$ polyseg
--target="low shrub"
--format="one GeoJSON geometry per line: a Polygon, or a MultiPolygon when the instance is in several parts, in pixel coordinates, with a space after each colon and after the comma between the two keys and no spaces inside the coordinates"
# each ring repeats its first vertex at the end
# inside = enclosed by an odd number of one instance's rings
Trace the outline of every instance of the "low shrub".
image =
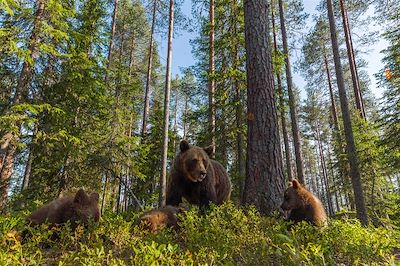
{"type": "Polygon", "coordinates": [[[103,216],[99,224],[91,224],[87,227],[79,226],[73,231],[68,224],[57,228],[50,228],[47,224],[29,229],[21,216],[0,216],[0,265],[208,265],[393,265],[397,264],[394,254],[400,247],[400,231],[381,227],[362,227],[357,220],[343,218],[339,220],[331,219],[326,228],[318,228],[305,223],[292,225],[275,216],[263,217],[253,208],[237,208],[231,202],[220,206],[213,206],[205,212],[201,212],[195,207],[180,216],[181,220],[179,230],[167,229],[156,235],[141,230],[134,222],[140,213],[129,215],[130,219],[109,213],[103,216]]]}

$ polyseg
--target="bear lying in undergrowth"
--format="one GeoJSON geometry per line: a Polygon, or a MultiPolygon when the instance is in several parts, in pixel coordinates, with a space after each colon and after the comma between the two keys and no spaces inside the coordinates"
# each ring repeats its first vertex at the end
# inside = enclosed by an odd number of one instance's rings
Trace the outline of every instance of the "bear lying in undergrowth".
{"type": "Polygon", "coordinates": [[[167,205],[163,207],[145,212],[139,218],[138,224],[144,229],[149,231],[153,233],[156,233],[165,228],[170,227],[174,228],[178,228],[178,219],[177,214],[182,212],[185,210],[181,207],[167,205]]]}
{"type": "Polygon", "coordinates": [[[212,147],[202,148],[196,146],[192,146],[184,139],[180,144],[180,151],[175,158],[171,170],[166,195],[166,205],[178,206],[182,201],[182,197],[186,199],[189,203],[201,206],[208,206],[211,201],[218,205],[230,199],[231,187],[231,183],[225,168],[218,162],[209,158],[212,152],[212,147]]]}
{"type": "Polygon", "coordinates": [[[319,226],[325,225],[327,221],[327,216],[321,201],[303,186],[295,179],[290,182],[290,186],[286,190],[284,194],[284,200],[281,207],[284,211],[291,211],[288,219],[295,222],[306,221],[319,226]]]}
{"type": "Polygon", "coordinates": [[[30,225],[38,225],[46,222],[52,225],[63,224],[70,221],[73,227],[78,222],[87,224],[90,218],[91,219],[98,223],[100,216],[100,212],[98,207],[99,195],[98,193],[94,192],[89,195],[81,188],[74,196],[68,196],[56,199],[34,211],[33,213],[26,218],[30,225]]]}

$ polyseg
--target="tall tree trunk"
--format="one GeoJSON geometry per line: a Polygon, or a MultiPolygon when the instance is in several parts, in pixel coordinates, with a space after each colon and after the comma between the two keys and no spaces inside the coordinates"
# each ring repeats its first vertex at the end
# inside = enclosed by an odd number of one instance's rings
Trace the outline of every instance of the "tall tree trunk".
{"type": "Polygon", "coordinates": [[[28,48],[30,60],[25,60],[23,64],[22,69],[18,81],[14,100],[14,104],[16,105],[21,103],[27,101],[29,93],[29,85],[31,81],[33,73],[33,67],[35,60],[38,55],[38,48],[40,40],[39,36],[41,29],[41,24],[44,19],[44,14],[45,6],[48,0],[37,0],[37,9],[34,23],[29,43],[29,48],[28,48]]]}
{"type": "MultiPolygon", "coordinates": [[[[112,115],[111,127],[110,142],[110,146],[113,147],[115,146],[116,138],[120,126],[119,123],[118,115],[118,110],[121,109],[120,103],[121,93],[121,85],[122,81],[121,72],[119,70],[116,78],[116,82],[114,95],[114,99],[115,103],[113,104],[112,115]]],[[[121,65],[122,65],[122,58],[124,51],[125,28],[124,19],[126,18],[123,18],[122,24],[121,41],[121,45],[119,51],[118,59],[121,65]]]]}
{"type": "Polygon", "coordinates": [[[247,134],[247,155],[246,176],[244,198],[244,203],[249,204],[254,204],[262,214],[268,214],[273,210],[278,210],[281,203],[284,190],[282,166],[282,161],[274,93],[274,82],[272,70],[272,64],[271,49],[268,38],[269,34],[269,4],[263,0],[244,0],[245,29],[246,64],[247,74],[247,99],[248,103],[247,120],[248,125],[247,134]]]}
{"type": "Polygon", "coordinates": [[[321,166],[323,181],[325,186],[325,190],[327,197],[329,215],[334,215],[333,211],[331,195],[329,182],[325,158],[322,144],[319,126],[319,125],[317,121],[316,132],[316,136],[319,153],[320,160],[321,162],[321,166]]]}
{"type": "Polygon", "coordinates": [[[365,109],[362,97],[362,94],[358,75],[356,62],[354,52],[352,40],[349,23],[346,5],[344,0],[340,0],[340,5],[342,17],[343,26],[345,35],[345,39],[347,51],[348,58],[350,66],[351,76],[352,80],[356,106],[357,109],[361,118],[366,119],[365,109]]]}
{"type": "Polygon", "coordinates": [[[162,170],[160,178],[160,188],[159,205],[160,207],[165,206],[166,198],[166,184],[167,170],[168,148],[168,139],[169,117],[169,105],[170,99],[171,77],[172,53],[172,44],[174,21],[174,0],[170,0],[169,19],[168,45],[167,65],[166,70],[165,90],[164,107],[163,130],[163,138],[162,161],[162,170]]]}
{"type": "Polygon", "coordinates": [[[301,139],[297,119],[297,113],[294,93],[293,92],[293,85],[288,47],[287,38],[283,6],[283,0],[279,0],[279,8],[281,29],[282,35],[283,47],[285,55],[286,71],[286,76],[288,92],[289,101],[289,105],[291,120],[291,125],[293,137],[294,146],[296,162],[297,176],[298,180],[302,183],[304,183],[303,157],[302,153],[301,144],[301,139]]]}
{"type": "MultiPolygon", "coordinates": [[[[334,171],[332,159],[331,153],[332,155],[331,145],[328,145],[328,152],[327,152],[329,169],[330,174],[332,177],[332,181],[333,183],[335,200],[336,210],[334,210],[334,212],[338,212],[340,211],[340,207],[339,198],[341,199],[341,197],[338,192],[340,188],[339,184],[338,186],[337,174],[336,176],[334,171]]],[[[340,199],[340,201],[341,203],[342,201],[340,199]]]]}
{"type": "MultiPolygon", "coordinates": [[[[29,97],[29,85],[31,82],[33,74],[33,67],[38,54],[38,48],[40,40],[41,23],[44,19],[44,13],[47,0],[37,0],[37,9],[35,14],[35,18],[29,42],[28,50],[30,59],[24,61],[21,72],[18,79],[14,98],[12,104],[17,105],[27,101],[29,97]]],[[[0,211],[2,211],[6,204],[7,197],[9,186],[9,182],[12,174],[15,158],[17,151],[18,134],[11,132],[0,132],[2,135],[0,142],[0,211]]]]}
{"type": "Polygon", "coordinates": [[[334,128],[336,132],[338,135],[338,139],[340,142],[340,128],[339,121],[337,113],[337,109],[335,100],[334,95],[332,82],[327,55],[327,53],[325,47],[323,47],[324,63],[326,73],[327,77],[329,92],[331,103],[332,116],[334,124],[334,128]]]}
{"type": "Polygon", "coordinates": [[[67,152],[61,171],[60,176],[58,196],[62,196],[68,185],[68,171],[71,159],[70,160],[70,156],[69,152],[67,152]]]}
{"type": "Polygon", "coordinates": [[[1,163],[0,172],[0,213],[2,212],[6,205],[8,194],[9,184],[13,169],[14,163],[14,158],[16,154],[17,148],[17,144],[12,142],[16,142],[16,139],[12,132],[7,132],[3,137],[0,142],[0,147],[1,151],[0,156],[1,163]]]}
{"type": "Polygon", "coordinates": [[[106,171],[105,176],[105,180],[103,188],[102,198],[100,211],[102,215],[104,213],[105,203],[107,191],[107,186],[110,178],[109,177],[110,174],[109,171],[106,171]]]}
{"type": "MultiPolygon", "coordinates": [[[[240,202],[243,202],[243,198],[246,172],[245,155],[244,151],[245,147],[243,132],[242,127],[242,119],[243,107],[241,97],[240,83],[236,74],[233,78],[233,89],[235,93],[235,100],[236,104],[235,111],[235,119],[237,131],[236,141],[237,143],[237,165],[238,177],[240,184],[240,202]]],[[[237,36],[237,29],[238,25],[237,18],[237,14],[238,4],[236,0],[232,1],[232,17],[231,21],[232,25],[232,31],[233,36],[237,36]]],[[[239,52],[238,41],[239,40],[235,39],[233,47],[232,55],[233,61],[233,67],[235,70],[239,70],[239,52]]]]}
{"type": "Polygon", "coordinates": [[[133,35],[131,40],[130,55],[129,62],[128,77],[130,78],[132,77],[134,70],[133,72],[134,65],[135,59],[134,61],[135,49],[135,38],[133,35]]]}
{"type": "Polygon", "coordinates": [[[6,160],[9,147],[12,145],[12,142],[14,139],[15,138],[13,133],[12,132],[8,132],[6,133],[5,133],[0,141],[0,152],[1,150],[0,157],[0,170],[5,166],[5,162],[6,160]]]}
{"type": "MultiPolygon", "coordinates": [[[[129,198],[128,195],[128,190],[130,186],[130,165],[126,165],[126,174],[124,190],[124,200],[123,198],[124,206],[124,211],[127,211],[128,209],[129,198]]],[[[134,122],[134,115],[135,114],[131,113],[129,126],[128,127],[128,136],[129,140],[132,138],[132,130],[134,122]]],[[[131,154],[131,145],[129,141],[128,145],[127,150],[128,150],[128,154],[131,154]]]]}
{"type": "Polygon", "coordinates": [[[325,205],[329,205],[327,203],[327,198],[324,196],[327,194],[324,194],[325,186],[323,180],[324,179],[319,170],[322,169],[320,160],[318,160],[319,156],[319,152],[318,145],[315,145],[315,148],[314,153],[317,159],[315,165],[316,167],[315,172],[316,176],[321,177],[317,179],[316,180],[317,186],[321,189],[318,189],[317,196],[319,198],[323,201],[325,205]]]}
{"type": "Polygon", "coordinates": [[[114,181],[111,183],[113,187],[112,195],[114,195],[115,201],[113,198],[112,203],[112,209],[113,213],[118,213],[118,210],[120,198],[119,196],[120,196],[119,190],[120,191],[121,180],[117,177],[115,172],[112,173],[113,179],[114,181]]]}
{"type": "Polygon", "coordinates": [[[188,96],[189,95],[185,94],[185,102],[184,106],[183,121],[183,139],[187,139],[187,124],[188,108],[188,96]]]}
{"type": "Polygon", "coordinates": [[[172,146],[174,150],[174,152],[178,150],[177,139],[177,114],[178,108],[177,108],[179,96],[178,87],[175,92],[176,93],[175,96],[174,113],[174,123],[173,127],[174,135],[173,142],[172,146]]]}
{"type": "MultiPolygon", "coordinates": [[[[215,127],[219,134],[219,138],[215,137],[218,142],[218,156],[216,159],[222,164],[224,168],[227,168],[228,162],[228,145],[226,136],[228,135],[226,123],[220,123],[215,127]]],[[[222,95],[228,95],[228,90],[225,88],[229,88],[229,80],[220,80],[219,83],[221,87],[218,92],[219,95],[218,106],[220,106],[221,111],[218,117],[219,121],[227,121],[226,113],[222,107],[226,106],[227,98],[222,95]]],[[[220,57],[220,73],[227,73],[228,62],[228,58],[226,54],[222,54],[220,57]]]]}
{"type": "Polygon", "coordinates": [[[116,26],[116,20],[118,9],[118,0],[114,0],[114,6],[112,18],[111,27],[111,37],[109,42],[108,53],[108,59],[106,72],[105,77],[105,81],[107,82],[109,77],[109,73],[108,72],[110,69],[112,58],[112,51],[114,46],[114,42],[116,26]]]}
{"type": "Polygon", "coordinates": [[[361,181],[358,158],[356,150],[352,128],[352,126],[345,87],[339,51],[339,47],[336,34],[336,28],[334,18],[333,7],[332,0],[327,0],[327,5],[332,45],[335,64],[336,78],[338,87],[342,114],[344,125],[345,136],[347,145],[346,149],[350,167],[350,172],[356,207],[357,217],[363,225],[368,225],[368,218],[366,210],[365,203],[361,181]]]}
{"type": "MultiPolygon", "coordinates": [[[[330,98],[331,102],[332,116],[334,124],[334,135],[337,142],[338,150],[340,154],[345,153],[345,149],[342,138],[341,134],[341,130],[339,122],[338,115],[335,98],[333,90],[332,80],[328,60],[327,55],[327,51],[325,47],[323,47],[324,62],[325,70],[326,71],[330,98]]],[[[345,180],[349,178],[349,166],[348,162],[343,160],[340,155],[338,157],[339,167],[339,171],[341,182],[343,186],[343,193],[345,193],[345,197],[347,197],[348,201],[352,201],[352,196],[347,188],[345,180]]]]}
{"type": "Polygon", "coordinates": [[[147,122],[149,113],[150,105],[150,87],[152,71],[153,56],[154,42],[154,32],[156,19],[156,15],[157,1],[159,0],[154,0],[152,18],[152,22],[150,36],[149,48],[148,61],[148,65],[146,79],[146,83],[144,105],[141,134],[144,138],[147,133],[147,122]]]}
{"type": "Polygon", "coordinates": [[[4,162],[3,166],[0,170],[0,212],[1,214],[4,210],[6,206],[8,194],[9,184],[10,178],[13,170],[15,154],[17,149],[15,144],[11,144],[8,148],[7,152],[4,156],[4,162]]]}
{"type": "Polygon", "coordinates": [[[30,178],[32,167],[32,165],[34,150],[32,146],[29,149],[29,153],[28,158],[25,169],[23,179],[21,188],[21,192],[27,189],[29,185],[30,178]]]}
{"type": "MultiPolygon", "coordinates": [[[[284,141],[285,155],[285,160],[287,173],[287,177],[288,181],[292,180],[293,179],[292,174],[291,159],[291,155],[288,137],[286,125],[286,117],[284,95],[282,83],[280,74],[277,70],[276,74],[277,84],[278,91],[277,89],[279,99],[281,124],[282,128],[282,133],[284,141]]],[[[273,1],[272,0],[271,8],[273,37],[274,43],[274,52],[278,52],[276,33],[274,9],[273,1]]]]}
{"type": "Polygon", "coordinates": [[[34,157],[33,155],[35,150],[36,140],[36,135],[38,131],[38,127],[36,125],[33,131],[33,133],[31,142],[29,145],[29,153],[28,158],[25,169],[24,174],[23,180],[21,188],[21,192],[27,189],[29,185],[30,178],[32,167],[32,162],[34,157]]]}
{"type": "Polygon", "coordinates": [[[121,210],[121,200],[122,190],[123,182],[121,182],[121,180],[123,177],[124,176],[119,176],[121,177],[115,180],[118,180],[118,189],[117,194],[116,207],[116,211],[118,214],[121,210]]]}
{"type": "Polygon", "coordinates": [[[308,162],[306,166],[309,173],[309,178],[311,182],[311,185],[313,193],[319,197],[320,197],[320,191],[316,178],[316,173],[315,169],[316,169],[315,163],[317,163],[313,160],[312,159],[312,152],[311,147],[309,147],[307,146],[305,157],[306,158],[308,158],[307,162],[308,162]]]}
{"type": "Polygon", "coordinates": [[[209,13],[209,22],[210,26],[209,39],[209,74],[208,79],[209,101],[209,130],[211,138],[212,152],[213,156],[215,155],[216,141],[215,142],[216,136],[215,137],[216,130],[216,117],[215,94],[215,76],[214,78],[215,70],[215,49],[214,45],[215,33],[215,25],[214,16],[215,4],[214,0],[210,0],[209,13]]]}
{"type": "Polygon", "coordinates": [[[130,172],[129,166],[127,166],[125,172],[126,176],[125,177],[125,184],[124,188],[123,203],[123,210],[124,212],[128,211],[129,198],[128,195],[128,190],[130,186],[130,180],[129,176],[130,172]]]}

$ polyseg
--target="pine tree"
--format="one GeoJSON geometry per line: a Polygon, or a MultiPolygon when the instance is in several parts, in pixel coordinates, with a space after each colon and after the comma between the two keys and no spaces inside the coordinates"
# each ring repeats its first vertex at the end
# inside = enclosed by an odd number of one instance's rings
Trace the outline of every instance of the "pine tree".
{"type": "Polygon", "coordinates": [[[337,83],[339,91],[340,101],[345,133],[347,148],[346,148],[350,165],[350,172],[354,194],[357,214],[357,217],[363,225],[368,225],[368,218],[365,206],[363,191],[361,184],[361,180],[359,167],[359,163],[353,135],[352,126],[348,105],[348,102],[344,85],[342,69],[339,53],[339,48],[337,40],[332,1],[331,0],[327,0],[327,5],[331,36],[332,46],[334,57],[337,83]]]}
{"type": "Polygon", "coordinates": [[[277,112],[275,104],[274,82],[273,78],[271,48],[268,41],[269,31],[269,6],[266,1],[252,0],[244,1],[245,29],[245,38],[247,59],[246,63],[247,69],[247,82],[248,88],[247,95],[248,99],[247,112],[248,129],[247,136],[247,153],[246,178],[244,196],[244,202],[247,204],[255,204],[261,213],[267,214],[274,210],[278,209],[281,203],[281,196],[283,192],[283,177],[280,145],[277,118],[277,112]]]}

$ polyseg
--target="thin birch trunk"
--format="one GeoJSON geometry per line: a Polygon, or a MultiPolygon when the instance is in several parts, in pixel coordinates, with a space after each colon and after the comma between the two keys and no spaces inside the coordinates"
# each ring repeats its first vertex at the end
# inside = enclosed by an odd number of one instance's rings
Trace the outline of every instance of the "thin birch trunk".
{"type": "Polygon", "coordinates": [[[213,156],[215,155],[216,141],[216,135],[215,137],[216,129],[216,117],[215,94],[215,76],[214,78],[215,70],[215,49],[214,45],[215,33],[215,4],[214,0],[210,0],[209,13],[209,23],[210,27],[209,40],[209,71],[208,75],[209,75],[208,79],[209,101],[209,122],[212,150],[213,148],[212,155],[213,156]]]}
{"type": "Polygon", "coordinates": [[[172,53],[172,44],[174,21],[174,0],[170,0],[169,19],[168,45],[167,65],[166,72],[165,90],[164,107],[163,132],[163,142],[162,165],[162,170],[160,178],[160,186],[159,205],[160,207],[165,206],[166,198],[166,184],[167,170],[168,148],[168,139],[169,117],[169,105],[170,99],[171,77],[172,53]]]}

